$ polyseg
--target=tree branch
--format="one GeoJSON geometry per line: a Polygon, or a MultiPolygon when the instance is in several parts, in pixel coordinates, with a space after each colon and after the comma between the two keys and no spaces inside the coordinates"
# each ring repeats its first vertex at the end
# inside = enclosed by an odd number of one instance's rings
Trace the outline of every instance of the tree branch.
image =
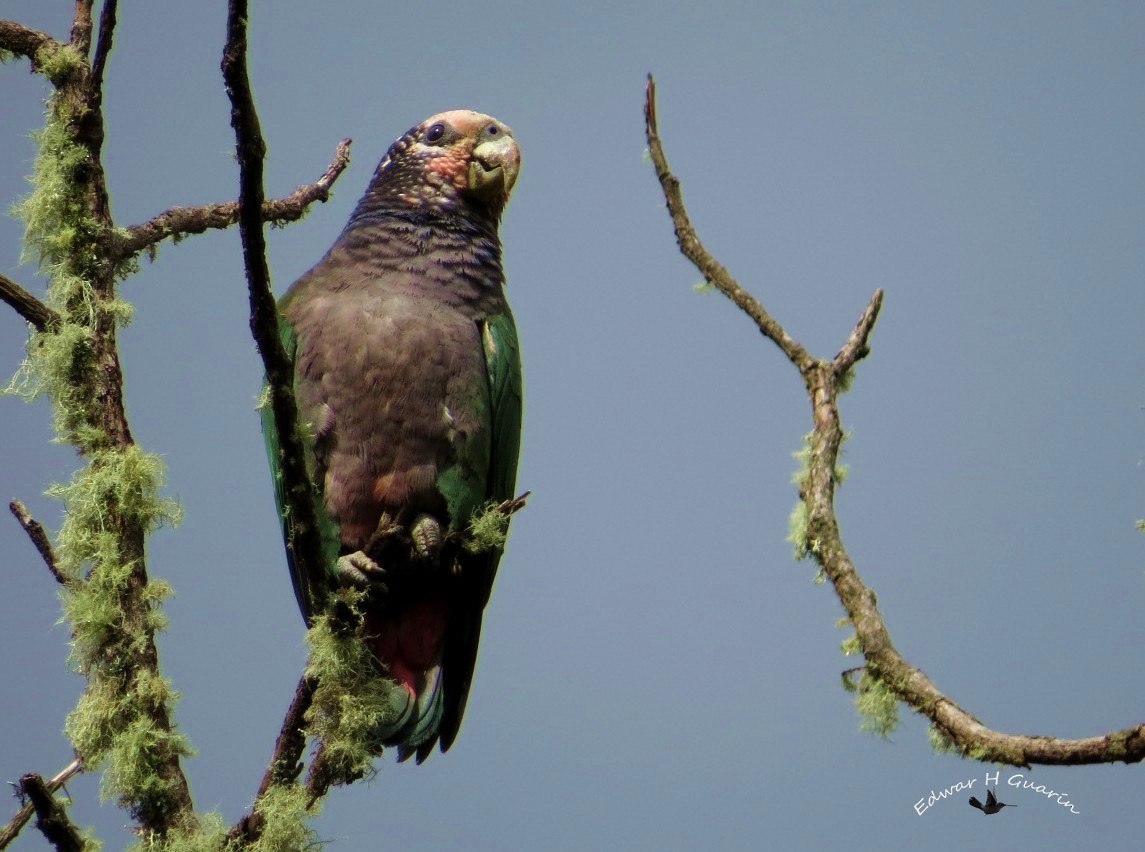
{"type": "Polygon", "coordinates": [[[58,314],[18,284],[0,272],[0,299],[9,305],[38,331],[44,331],[49,328],[59,327],[60,319],[58,314]]]}
{"type": "Polygon", "coordinates": [[[962,755],[983,761],[1025,766],[1033,763],[1067,765],[1142,761],[1145,757],[1145,723],[1100,736],[1077,739],[1002,733],[988,728],[936,688],[921,670],[914,667],[895,650],[871,589],[864,585],[842,541],[834,508],[837,460],[843,437],[837,402],[847,372],[869,352],[868,342],[882,303],[883,292],[877,289],[849,337],[831,363],[815,359],[803,347],[788,337],[779,324],[706,252],[692,228],[683,205],[678,180],[671,174],[658,136],[654,80],[649,75],[645,103],[646,136],[682,252],[706,278],[755,321],[762,333],[775,342],[799,371],[807,388],[812,407],[813,430],[807,470],[799,494],[807,509],[806,546],[830,580],[853,625],[864,657],[866,673],[879,681],[900,700],[931,720],[935,729],[962,755]]]}
{"type": "Polygon", "coordinates": [[[859,319],[849,338],[837,354],[833,362],[833,368],[837,377],[842,377],[860,360],[869,354],[868,339],[873,329],[882,305],[884,291],[880,288],[874,293],[859,319]]]}
{"type": "MultiPolygon", "coordinates": [[[[65,512],[76,525],[70,536],[93,534],[105,537],[97,553],[81,547],[80,561],[90,563],[91,583],[73,585],[76,596],[99,588],[107,572],[116,572],[113,596],[118,615],[113,625],[93,636],[90,625],[72,623],[79,644],[87,648],[83,670],[89,682],[81,701],[88,708],[116,692],[117,706],[100,738],[70,732],[81,759],[101,759],[109,752],[108,740],[118,738],[111,749],[115,760],[140,761],[149,774],[125,773],[134,783],[115,786],[122,805],[131,811],[141,833],[163,838],[172,828],[187,829],[195,824],[190,792],[179,761],[187,746],[171,721],[173,701],[161,676],[156,645],[155,599],[146,568],[145,538],[164,513],[156,495],[158,461],[141,452],[132,438],[123,397],[123,379],[116,334],[123,315],[115,286],[122,270],[110,255],[108,235],[114,231],[101,155],[104,127],[99,85],[94,85],[90,63],[93,0],[76,0],[69,45],[62,45],[11,23],[0,27],[0,38],[9,37],[25,55],[34,45],[33,68],[40,58],[55,90],[49,101],[47,121],[53,132],[66,135],[67,156],[42,147],[40,167],[54,172],[67,189],[44,191],[44,182],[33,183],[33,203],[51,211],[40,231],[27,237],[61,291],[55,301],[60,326],[82,331],[86,353],[65,371],[51,374],[50,391],[68,416],[57,418],[61,440],[71,441],[88,461],[69,488],[91,487],[91,482],[118,478],[130,495],[145,496],[140,500],[122,500],[118,492],[101,490],[97,514],[65,496],[65,512]],[[68,231],[68,240],[52,240],[44,229],[68,231]],[[84,167],[76,168],[71,158],[78,156],[84,167]]],[[[110,50],[116,4],[109,0],[103,5],[103,29],[97,51],[103,64],[110,50]]]]}
{"type": "Polygon", "coordinates": [[[655,82],[649,74],[645,107],[646,135],[650,153],[674,227],[680,251],[693,263],[705,278],[755,321],[760,331],[777,345],[802,372],[814,363],[812,356],[797,342],[790,337],[781,326],[754,297],[744,290],[723,266],[708,252],[700,241],[691,223],[683,202],[679,180],[670,172],[658,133],[655,98],[655,82]]]}
{"type": "Polygon", "coordinates": [[[90,49],[93,24],[91,15],[93,0],[76,0],[72,27],[70,34],[70,44],[83,55],[87,56],[90,49]]]}
{"type": "Polygon", "coordinates": [[[229,0],[226,43],[222,63],[222,72],[232,108],[231,122],[235,132],[240,175],[239,222],[251,306],[251,330],[264,364],[281,461],[281,473],[285,507],[294,533],[289,543],[299,575],[313,587],[308,599],[324,601],[326,571],[318,525],[314,489],[305,465],[305,455],[297,427],[298,413],[293,391],[293,366],[279,338],[278,312],[270,285],[263,229],[263,165],[265,147],[250,86],[246,61],[246,29],[248,13],[246,0],[229,0]]]}
{"type": "Polygon", "coordinates": [[[19,784],[20,793],[27,798],[37,816],[37,827],[48,841],[60,852],[82,852],[84,844],[75,825],[71,822],[62,803],[57,800],[47,786],[41,776],[35,773],[28,773],[21,777],[19,784]]]}
{"type": "Polygon", "coordinates": [[[89,96],[95,104],[102,105],[102,91],[104,74],[107,60],[112,47],[114,30],[116,25],[117,0],[104,0],[100,15],[98,39],[94,56],[92,62],[92,68],[89,86],[89,96]]]}
{"type": "Polygon", "coordinates": [[[18,500],[12,500],[9,505],[10,510],[25,531],[56,581],[62,585],[69,585],[71,581],[60,569],[53,549],[48,536],[42,525],[30,516],[24,504],[18,500]]]}
{"type": "MultiPolygon", "coordinates": [[[[224,229],[236,223],[239,217],[239,203],[234,201],[190,207],[173,207],[143,223],[127,228],[124,236],[116,237],[113,251],[119,260],[138,254],[168,237],[176,239],[191,234],[202,233],[209,229],[224,229]]],[[[331,187],[349,163],[351,139],[343,139],[337,146],[333,160],[317,181],[297,187],[289,196],[261,202],[261,217],[263,222],[277,225],[301,219],[315,201],[326,202],[330,196],[331,187]]]]}
{"type": "Polygon", "coordinates": [[[38,70],[39,66],[36,57],[37,53],[43,48],[48,47],[55,49],[61,47],[60,43],[51,38],[46,33],[28,28],[14,21],[6,20],[0,20],[0,48],[25,57],[31,61],[33,71],[38,70]]]}
{"type": "Polygon", "coordinates": [[[305,715],[311,704],[316,683],[314,679],[303,676],[299,681],[292,701],[284,718],[271,760],[261,781],[252,810],[236,823],[228,833],[228,840],[250,844],[260,838],[265,822],[264,818],[257,808],[264,795],[271,787],[292,784],[302,773],[301,757],[305,747],[305,715]]]}
{"type": "MultiPolygon", "coordinates": [[[[12,818],[0,831],[0,850],[5,849],[16,837],[36,810],[32,801],[26,801],[12,818]]],[[[45,784],[45,788],[49,795],[61,788],[72,777],[82,771],[82,764],[77,758],[45,784]]]]}

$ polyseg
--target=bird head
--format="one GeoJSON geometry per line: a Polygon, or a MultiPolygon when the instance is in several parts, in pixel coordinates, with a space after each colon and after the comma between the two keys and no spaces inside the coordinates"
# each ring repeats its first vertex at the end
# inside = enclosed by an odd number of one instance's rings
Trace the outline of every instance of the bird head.
{"type": "Polygon", "coordinates": [[[394,142],[377,168],[364,201],[373,207],[419,209],[442,213],[473,213],[490,218],[495,226],[508,199],[520,169],[520,151],[509,127],[488,115],[468,110],[451,110],[434,115],[412,128],[394,142]]]}

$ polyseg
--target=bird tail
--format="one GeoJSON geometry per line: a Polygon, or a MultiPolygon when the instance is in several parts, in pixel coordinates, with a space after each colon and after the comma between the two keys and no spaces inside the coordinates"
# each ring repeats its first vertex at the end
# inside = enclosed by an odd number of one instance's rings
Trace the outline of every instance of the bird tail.
{"type": "Polygon", "coordinates": [[[444,705],[442,659],[447,611],[445,601],[424,599],[396,613],[389,612],[367,617],[366,632],[372,639],[372,649],[398,687],[395,698],[396,719],[381,732],[383,744],[399,748],[399,760],[403,761],[416,754],[419,765],[429,754],[438,740],[444,705]]]}

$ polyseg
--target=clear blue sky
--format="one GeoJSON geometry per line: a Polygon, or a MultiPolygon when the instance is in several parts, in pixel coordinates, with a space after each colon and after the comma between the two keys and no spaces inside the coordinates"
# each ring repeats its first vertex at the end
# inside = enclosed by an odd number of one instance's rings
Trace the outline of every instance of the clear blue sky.
{"type": "MultiPolygon", "coordinates": [[[[783,542],[795,492],[788,479],[810,415],[798,375],[728,302],[692,291],[699,275],[679,256],[641,135],[644,74],[658,75],[662,134],[695,222],[710,248],[798,339],[822,356],[833,355],[876,286],[888,294],[869,357],[842,405],[851,475],[838,496],[843,533],[901,651],[984,723],[1008,731],[1085,737],[1142,721],[1145,536],[1135,531],[1145,484],[1145,12],[1139,3],[794,3],[624,4],[289,2],[252,3],[251,69],[269,149],[267,193],[279,196],[322,173],[340,137],[354,137],[354,159],[331,202],[269,240],[278,292],[318,259],[339,231],[388,143],[430,113],[461,106],[491,113],[514,127],[525,163],[502,229],[511,298],[525,351],[527,406],[520,484],[535,495],[517,521],[486,618],[477,676],[458,744],[418,768],[381,761],[375,782],[332,792],[316,830],[339,849],[488,850],[851,848],[1129,848],[1140,842],[1141,767],[1036,768],[1026,776],[1069,795],[1079,814],[1004,782],[1015,772],[930,753],[923,723],[909,714],[888,743],[863,732],[838,674],[855,663],[839,654],[838,602],[783,542]],[[933,791],[999,771],[1009,809],[987,821],[959,794],[918,816],[913,805],[933,791]]],[[[186,521],[150,541],[150,569],[176,587],[161,648],[164,669],[184,695],[177,719],[200,753],[186,764],[198,806],[236,819],[251,800],[304,659],[303,628],[288,581],[254,408],[261,370],[250,336],[237,230],[168,245],[122,288],[137,316],[121,337],[132,426],[142,445],[163,455],[186,521]]],[[[124,3],[108,77],[106,159],[116,220],[133,225],[169,207],[233,198],[237,181],[227,103],[218,71],[226,3],[124,3]]],[[[70,758],[60,728],[83,682],[65,671],[67,637],[52,584],[15,522],[0,517],[0,781],[59,770],[70,758]]],[[[40,493],[77,466],[70,448],[50,444],[48,405],[0,398],[0,498],[18,497],[54,526],[59,506],[40,493]]],[[[24,192],[45,88],[20,62],[0,69],[0,198],[5,206],[24,192]]],[[[71,783],[74,817],[120,849],[125,815],[97,801],[95,776],[71,783]]],[[[72,4],[59,0],[4,0],[0,14],[65,37],[72,4]]],[[[0,270],[38,289],[33,267],[18,265],[20,223],[0,218],[0,270]]],[[[24,324],[0,312],[0,373],[14,373],[23,352],[24,324]]],[[[32,830],[15,847],[47,848],[32,830]]]]}

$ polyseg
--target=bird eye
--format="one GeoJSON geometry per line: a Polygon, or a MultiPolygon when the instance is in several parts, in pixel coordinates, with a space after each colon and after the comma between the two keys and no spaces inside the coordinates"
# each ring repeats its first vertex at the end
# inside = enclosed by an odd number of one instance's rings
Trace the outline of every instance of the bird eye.
{"type": "Polygon", "coordinates": [[[427,130],[424,137],[426,142],[432,144],[440,141],[445,136],[445,125],[442,123],[436,123],[427,130]]]}
{"type": "Polygon", "coordinates": [[[491,136],[496,136],[500,132],[499,128],[495,125],[489,125],[487,128],[487,133],[491,136]]]}

